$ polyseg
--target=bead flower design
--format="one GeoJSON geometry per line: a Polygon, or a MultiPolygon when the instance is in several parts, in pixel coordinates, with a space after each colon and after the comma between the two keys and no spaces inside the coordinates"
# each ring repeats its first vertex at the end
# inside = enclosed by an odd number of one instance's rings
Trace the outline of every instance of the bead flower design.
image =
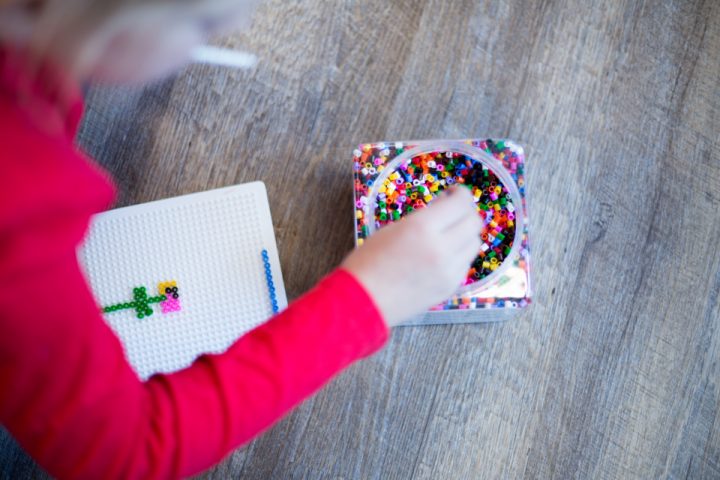
{"type": "Polygon", "coordinates": [[[101,308],[103,313],[110,313],[122,310],[127,310],[131,309],[135,311],[135,315],[139,320],[153,315],[152,304],[159,303],[163,314],[180,311],[181,307],[179,299],[179,292],[177,282],[173,280],[158,283],[158,296],[148,296],[146,287],[140,286],[133,288],[133,297],[131,301],[114,304],[107,306],[101,308]]]}

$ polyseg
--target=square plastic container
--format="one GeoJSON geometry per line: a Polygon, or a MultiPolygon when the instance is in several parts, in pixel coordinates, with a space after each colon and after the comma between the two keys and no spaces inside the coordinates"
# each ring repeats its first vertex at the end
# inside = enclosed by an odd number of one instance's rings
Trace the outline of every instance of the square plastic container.
{"type": "MultiPolygon", "coordinates": [[[[448,300],[432,308],[427,312],[408,321],[403,325],[415,325],[486,322],[506,320],[531,303],[529,227],[525,186],[525,156],[522,147],[507,139],[472,139],[468,140],[436,140],[401,142],[383,142],[360,144],[353,154],[356,247],[360,245],[387,221],[384,186],[389,177],[417,158],[442,158],[462,155],[463,161],[476,163],[483,173],[488,170],[495,175],[503,192],[509,199],[514,235],[512,245],[506,244],[503,251],[498,250],[494,237],[484,243],[483,248],[488,246],[504,255],[502,262],[492,264],[492,271],[484,268],[485,276],[477,272],[448,300]]],[[[433,169],[437,176],[435,184],[441,190],[453,182],[453,177],[444,173],[442,177],[433,169]]],[[[403,188],[403,182],[410,182],[397,177],[398,188],[403,188]]],[[[423,207],[423,202],[416,199],[417,207],[423,207]]]]}

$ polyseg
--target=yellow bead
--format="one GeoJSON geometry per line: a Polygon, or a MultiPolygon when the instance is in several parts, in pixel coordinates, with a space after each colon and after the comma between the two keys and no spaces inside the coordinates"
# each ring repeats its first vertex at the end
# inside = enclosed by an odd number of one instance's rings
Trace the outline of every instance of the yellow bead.
{"type": "Polygon", "coordinates": [[[364,241],[364,239],[360,238],[357,241],[358,246],[359,246],[363,245],[364,241]]]}
{"type": "Polygon", "coordinates": [[[434,198],[430,195],[426,195],[425,197],[424,195],[424,200],[427,204],[428,203],[433,200],[431,199],[434,198]]]}
{"type": "Polygon", "coordinates": [[[484,261],[482,264],[483,268],[487,269],[491,267],[489,266],[491,265],[488,261],[484,261]]]}
{"type": "Polygon", "coordinates": [[[360,210],[356,210],[356,218],[358,219],[362,219],[363,217],[363,212],[360,210]]]}
{"type": "Polygon", "coordinates": [[[167,282],[162,282],[158,283],[158,293],[161,295],[165,295],[165,289],[168,288],[176,287],[178,282],[174,281],[165,281],[167,282]]]}

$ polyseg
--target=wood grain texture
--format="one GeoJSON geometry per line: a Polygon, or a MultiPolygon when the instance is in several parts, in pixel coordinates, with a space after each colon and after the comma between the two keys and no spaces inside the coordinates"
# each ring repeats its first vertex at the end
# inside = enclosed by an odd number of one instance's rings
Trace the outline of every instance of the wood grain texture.
{"type": "MultiPolygon", "coordinates": [[[[91,88],[80,143],[116,177],[125,205],[259,179],[267,184],[288,295],[295,298],[333,268],[352,247],[351,150],[360,141],[496,136],[516,139],[527,151],[535,305],[516,319],[502,324],[397,328],[385,350],[351,368],[268,432],[200,478],[273,478],[414,479],[455,478],[720,478],[720,140],[720,3],[713,0],[651,0],[600,2],[542,1],[537,2],[412,0],[322,1],[272,0],[262,6],[252,31],[221,41],[259,53],[261,64],[251,72],[193,66],[174,78],[141,90],[91,88]]],[[[15,478],[41,476],[5,435],[2,473],[15,478]]]]}

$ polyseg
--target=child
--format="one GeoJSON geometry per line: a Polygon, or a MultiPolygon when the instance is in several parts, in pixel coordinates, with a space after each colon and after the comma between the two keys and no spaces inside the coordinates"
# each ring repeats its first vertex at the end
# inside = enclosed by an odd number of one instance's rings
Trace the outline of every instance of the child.
{"type": "Polygon", "coordinates": [[[480,221],[466,189],[449,193],[429,207],[379,232],[346,258],[343,264],[281,314],[236,341],[224,354],[203,356],[185,370],[140,381],[124,357],[120,343],[103,320],[76,260],[76,248],[84,236],[90,215],[110,206],[115,191],[106,175],[71,144],[83,109],[77,85],[89,79],[135,83],[155,78],[183,64],[190,48],[212,33],[247,20],[253,2],[221,0],[156,1],[108,0],[0,0],[0,127],[3,149],[0,158],[0,359],[0,421],[49,473],[62,478],[165,478],[192,475],[220,461],[228,452],[259,434],[348,365],[378,350],[388,338],[388,328],[448,297],[460,283],[479,246],[480,221]],[[416,272],[412,277],[388,275],[389,269],[416,272]]]}

